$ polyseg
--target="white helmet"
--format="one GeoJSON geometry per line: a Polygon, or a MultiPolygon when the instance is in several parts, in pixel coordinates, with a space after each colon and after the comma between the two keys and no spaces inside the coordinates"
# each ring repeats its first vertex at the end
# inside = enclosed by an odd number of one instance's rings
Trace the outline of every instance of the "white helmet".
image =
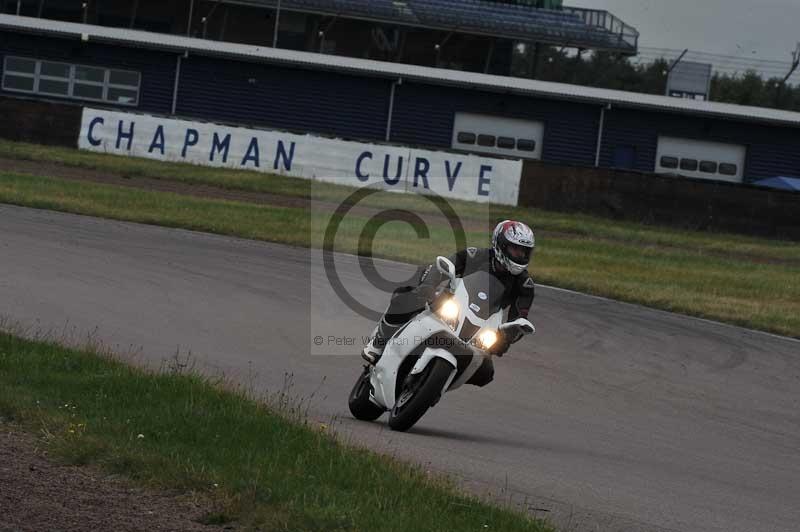
{"type": "Polygon", "coordinates": [[[518,275],[527,270],[535,244],[535,238],[532,229],[522,222],[507,220],[498,224],[493,233],[492,242],[495,258],[511,275],[518,275]]]}

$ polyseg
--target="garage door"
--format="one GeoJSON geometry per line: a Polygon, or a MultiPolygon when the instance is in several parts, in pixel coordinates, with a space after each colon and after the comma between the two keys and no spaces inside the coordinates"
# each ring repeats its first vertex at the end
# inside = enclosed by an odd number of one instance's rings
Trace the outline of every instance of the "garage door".
{"type": "Polygon", "coordinates": [[[541,159],[544,130],[543,122],[460,112],[455,114],[452,142],[452,148],[476,153],[491,154],[530,159],[541,159]]]}
{"type": "Polygon", "coordinates": [[[738,183],[743,181],[746,156],[746,147],[742,145],[730,144],[673,137],[659,136],[656,165],[656,173],[734,182],[738,183]]]}

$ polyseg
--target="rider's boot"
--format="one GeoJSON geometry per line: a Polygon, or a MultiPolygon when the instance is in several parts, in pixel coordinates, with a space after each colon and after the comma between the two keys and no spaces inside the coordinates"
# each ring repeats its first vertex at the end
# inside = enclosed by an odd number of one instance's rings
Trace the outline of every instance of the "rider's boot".
{"type": "Polygon", "coordinates": [[[362,358],[370,364],[375,366],[381,357],[388,341],[403,325],[394,325],[387,322],[385,318],[381,318],[372,335],[372,339],[364,348],[362,352],[362,358]]]}

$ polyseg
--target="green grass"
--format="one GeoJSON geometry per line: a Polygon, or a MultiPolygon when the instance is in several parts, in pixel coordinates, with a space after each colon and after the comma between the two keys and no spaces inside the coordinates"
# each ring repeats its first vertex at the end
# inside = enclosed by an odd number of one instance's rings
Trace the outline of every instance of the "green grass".
{"type": "MultiPolygon", "coordinates": [[[[800,247],[797,243],[731,234],[699,232],[610,220],[598,217],[579,214],[567,214],[538,209],[479,205],[453,200],[452,204],[460,216],[483,221],[514,217],[530,221],[541,234],[560,233],[648,246],[676,247],[687,251],[723,254],[750,260],[754,256],[762,259],[800,262],[800,247]]],[[[172,163],[0,140],[0,158],[45,162],[114,174],[126,177],[144,177],[197,185],[211,185],[226,189],[314,199],[338,204],[354,190],[348,187],[256,172],[214,168],[178,163],[172,163]]],[[[392,199],[392,206],[420,212],[432,212],[436,209],[427,202],[412,195],[398,195],[392,199]]],[[[385,207],[383,198],[367,199],[362,205],[380,208],[385,207]]]]}
{"type": "Polygon", "coordinates": [[[264,173],[213,168],[186,164],[161,162],[145,159],[93,153],[79,150],[0,140],[0,158],[52,163],[73,167],[117,174],[123,177],[145,177],[171,180],[189,184],[202,184],[219,186],[228,189],[298,196],[308,196],[310,189],[308,181],[272,175],[268,180],[264,173]]]}
{"type": "Polygon", "coordinates": [[[121,220],[189,229],[304,246],[308,246],[309,222],[308,213],[300,209],[265,207],[252,204],[223,201],[214,201],[168,193],[161,193],[129,188],[82,183],[44,177],[38,177],[0,172],[0,202],[121,220]],[[299,231],[285,231],[287,226],[298,227],[299,231]]]}
{"type": "MultiPolygon", "coordinates": [[[[552,234],[541,239],[532,271],[537,281],[672,311],[719,320],[800,338],[800,265],[765,263],[690,247],[643,246],[641,242],[598,238],[592,236],[552,234]]],[[[0,172],[0,202],[173,227],[185,228],[306,247],[319,247],[331,214],[325,211],[260,205],[191,197],[182,195],[0,172]]],[[[359,249],[358,238],[368,218],[360,216],[347,216],[335,241],[337,251],[366,254],[417,263],[429,262],[436,254],[453,252],[454,244],[448,227],[432,225],[429,239],[418,240],[410,226],[392,222],[381,229],[372,250],[359,249]]],[[[486,233],[482,231],[467,231],[468,244],[479,245],[486,243],[486,233]]]]}
{"type": "Polygon", "coordinates": [[[73,350],[48,342],[26,340],[0,331],[0,416],[40,435],[52,455],[70,464],[91,464],[152,487],[183,490],[206,495],[215,504],[204,520],[209,523],[224,523],[235,520],[248,529],[271,531],[451,531],[488,530],[543,532],[550,529],[526,517],[459,493],[445,478],[428,475],[423,469],[344,444],[330,436],[328,427],[290,417],[269,406],[197,375],[178,372],[147,373],[90,350],[73,350]]]}

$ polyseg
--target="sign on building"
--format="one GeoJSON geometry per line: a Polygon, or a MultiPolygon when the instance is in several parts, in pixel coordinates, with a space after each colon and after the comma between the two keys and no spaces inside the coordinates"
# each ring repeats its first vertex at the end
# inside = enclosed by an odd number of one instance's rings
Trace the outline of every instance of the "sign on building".
{"type": "Polygon", "coordinates": [[[78,147],[83,150],[167,161],[185,162],[200,165],[258,171],[353,186],[380,186],[387,190],[410,193],[435,194],[447,198],[510,205],[517,205],[522,165],[521,159],[502,159],[479,155],[419,149],[390,145],[365,143],[275,131],[244,128],[115,111],[84,108],[78,147]]]}
{"type": "Polygon", "coordinates": [[[671,71],[668,78],[667,87],[667,95],[669,96],[690,99],[709,100],[710,88],[712,76],[712,64],[686,61],[680,61],[671,71]]]}

